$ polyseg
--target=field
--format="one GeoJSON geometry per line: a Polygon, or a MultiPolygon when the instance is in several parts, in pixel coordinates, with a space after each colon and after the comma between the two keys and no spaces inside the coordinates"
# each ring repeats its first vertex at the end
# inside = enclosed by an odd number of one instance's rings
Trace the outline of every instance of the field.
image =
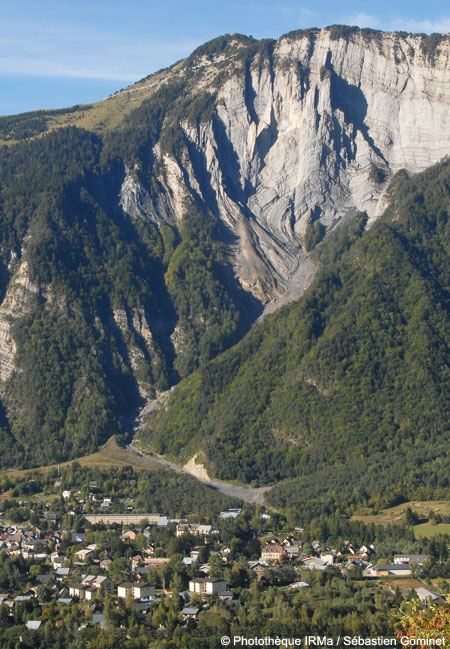
{"type": "MultiPolygon", "coordinates": [[[[442,516],[446,516],[450,515],[450,502],[446,501],[410,501],[381,511],[375,515],[364,515],[356,514],[351,518],[354,520],[360,520],[367,524],[372,523],[384,525],[393,524],[400,524],[404,522],[406,509],[409,507],[420,516],[426,518],[431,509],[442,516]]],[[[442,526],[428,526],[435,529],[442,526]]],[[[416,527],[422,529],[423,524],[416,527]]],[[[450,530],[450,525],[444,526],[450,530]]]]}
{"type": "Polygon", "coordinates": [[[399,577],[396,576],[392,577],[384,577],[380,583],[380,587],[387,587],[392,590],[398,587],[402,592],[408,592],[415,588],[422,587],[424,586],[423,582],[413,578],[403,577],[399,577]]]}
{"type": "Polygon", "coordinates": [[[426,523],[414,526],[414,534],[417,539],[424,537],[432,537],[438,534],[450,534],[450,524],[440,524],[432,525],[429,523],[426,523]]]}
{"type": "Polygon", "coordinates": [[[119,447],[114,437],[111,437],[105,445],[96,453],[63,463],[44,466],[36,469],[12,470],[4,472],[9,476],[13,477],[25,475],[31,471],[36,471],[45,472],[49,470],[70,465],[74,460],[84,466],[132,466],[134,470],[151,469],[160,469],[165,467],[162,464],[147,457],[141,457],[130,450],[119,447]]]}

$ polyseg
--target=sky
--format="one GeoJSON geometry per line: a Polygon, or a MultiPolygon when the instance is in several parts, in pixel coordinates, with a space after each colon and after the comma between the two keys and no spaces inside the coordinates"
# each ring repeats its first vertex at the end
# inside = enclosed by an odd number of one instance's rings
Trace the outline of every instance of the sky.
{"type": "Polygon", "coordinates": [[[418,32],[450,32],[450,6],[447,0],[394,0],[362,1],[308,0],[298,2],[291,0],[208,0],[15,0],[0,0],[0,115],[14,114],[42,108],[56,108],[97,101],[161,68],[166,67],[186,56],[199,45],[223,33],[240,33],[259,38],[276,38],[291,30],[335,24],[348,24],[379,29],[418,32]]]}

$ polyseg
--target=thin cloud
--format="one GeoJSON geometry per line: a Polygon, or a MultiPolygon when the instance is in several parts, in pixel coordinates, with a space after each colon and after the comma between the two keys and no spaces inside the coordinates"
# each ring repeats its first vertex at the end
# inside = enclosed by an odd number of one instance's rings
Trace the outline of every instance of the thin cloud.
{"type": "Polygon", "coordinates": [[[128,81],[136,80],[156,70],[171,64],[190,53],[200,42],[192,40],[170,42],[153,39],[141,42],[128,39],[88,39],[82,42],[78,41],[76,47],[66,47],[61,43],[55,42],[49,43],[42,40],[32,42],[21,38],[16,40],[12,39],[3,39],[0,49],[0,74],[7,75],[60,77],[128,81]]]}
{"type": "Polygon", "coordinates": [[[370,14],[363,12],[346,16],[342,19],[343,24],[355,25],[364,28],[380,29],[386,31],[404,31],[414,33],[450,33],[450,17],[445,16],[435,20],[417,20],[412,18],[401,16],[391,16],[387,18],[382,18],[376,15],[370,14]]]}
{"type": "Polygon", "coordinates": [[[347,18],[343,23],[356,26],[363,28],[382,29],[382,21],[377,16],[365,13],[366,12],[360,12],[347,18]]]}
{"type": "Polygon", "coordinates": [[[411,18],[393,18],[391,25],[394,30],[401,30],[416,33],[450,33],[450,17],[443,17],[437,20],[426,20],[418,21],[411,18]]]}
{"type": "Polygon", "coordinates": [[[68,26],[66,22],[58,19],[43,21],[39,24],[25,18],[19,25],[15,19],[7,18],[0,23],[0,74],[11,76],[15,75],[36,77],[40,76],[125,81],[129,82],[143,77],[156,70],[169,65],[187,55],[200,44],[199,40],[191,38],[163,40],[160,35],[147,31],[144,37],[138,38],[132,33],[121,33],[117,30],[107,29],[102,25],[74,23],[68,26]]]}

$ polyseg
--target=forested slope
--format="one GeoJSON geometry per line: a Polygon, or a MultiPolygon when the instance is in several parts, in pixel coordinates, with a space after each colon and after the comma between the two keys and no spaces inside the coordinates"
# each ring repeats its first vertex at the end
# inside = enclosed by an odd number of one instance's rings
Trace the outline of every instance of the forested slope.
{"type": "Polygon", "coordinates": [[[256,326],[240,343],[200,369],[177,388],[166,407],[151,415],[142,441],[159,451],[184,458],[201,449],[209,469],[218,477],[264,484],[287,478],[296,478],[271,492],[272,503],[305,507],[314,501],[326,510],[347,504],[388,503],[407,495],[449,496],[450,325],[449,321],[450,251],[450,161],[446,161],[417,176],[397,175],[391,187],[391,205],[382,218],[364,233],[364,215],[358,213],[317,248],[316,257],[323,268],[306,295],[256,326]]]}
{"type": "MultiPolygon", "coordinates": [[[[185,204],[185,218],[178,224],[162,223],[159,227],[148,219],[132,220],[122,210],[117,199],[124,173],[124,160],[139,160],[138,146],[130,159],[120,146],[124,133],[105,141],[86,131],[69,127],[34,141],[0,150],[0,256],[4,326],[14,342],[14,369],[7,372],[1,392],[3,404],[2,465],[47,463],[61,458],[76,457],[96,448],[112,434],[123,431],[119,418],[197,367],[200,360],[210,358],[234,341],[243,320],[233,299],[240,293],[233,285],[219,241],[214,241],[214,223],[207,211],[193,200],[185,204]],[[175,326],[181,339],[176,348],[173,337],[175,326]]],[[[151,164],[147,160],[140,168],[151,175],[151,164]]],[[[132,124],[128,133],[136,133],[132,124]]]]}

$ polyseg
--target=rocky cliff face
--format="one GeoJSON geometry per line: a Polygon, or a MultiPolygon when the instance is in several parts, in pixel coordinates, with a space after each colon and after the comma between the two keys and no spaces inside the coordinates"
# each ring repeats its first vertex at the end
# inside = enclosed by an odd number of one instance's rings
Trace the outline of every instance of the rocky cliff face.
{"type": "Polygon", "coordinates": [[[370,220],[375,219],[386,205],[385,190],[390,178],[401,168],[415,173],[442,159],[450,151],[450,43],[445,37],[432,52],[427,37],[331,28],[284,36],[238,65],[231,62],[229,70],[222,56],[198,55],[192,64],[203,80],[203,89],[215,91],[219,74],[215,116],[194,126],[181,119],[186,148],[178,159],[154,149],[159,163],[161,184],[167,189],[168,202],[157,207],[127,179],[122,189],[122,203],[131,215],[181,219],[184,195],[194,192],[205,202],[231,235],[230,252],[235,272],[242,286],[265,304],[285,294],[291,300],[304,290],[313,274],[307,251],[353,210],[367,210],[370,220]]]}
{"type": "Polygon", "coordinates": [[[19,265],[15,259],[11,264],[11,269],[15,269],[0,307],[0,377],[1,381],[7,380],[10,376],[14,369],[14,357],[16,350],[16,345],[10,333],[11,326],[15,319],[19,318],[27,313],[37,292],[37,287],[29,280],[27,263],[24,261],[19,265]]]}

